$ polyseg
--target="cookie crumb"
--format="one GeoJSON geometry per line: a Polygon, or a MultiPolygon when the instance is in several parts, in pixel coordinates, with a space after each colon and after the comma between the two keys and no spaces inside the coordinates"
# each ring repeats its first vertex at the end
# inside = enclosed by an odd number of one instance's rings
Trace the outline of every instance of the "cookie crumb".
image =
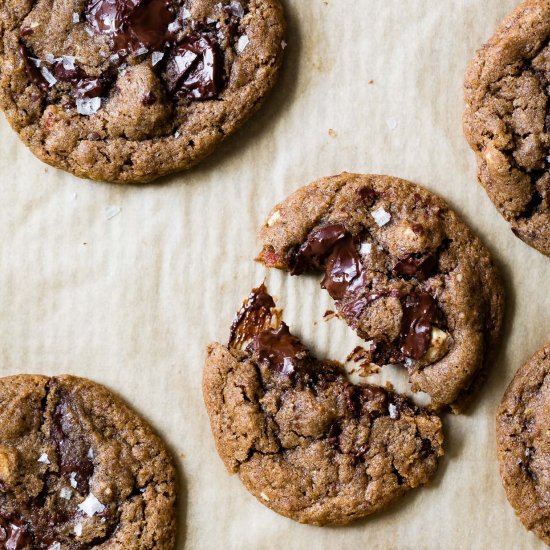
{"type": "Polygon", "coordinates": [[[337,137],[337,134],[331,127],[328,131],[328,135],[333,139],[337,137]]]}

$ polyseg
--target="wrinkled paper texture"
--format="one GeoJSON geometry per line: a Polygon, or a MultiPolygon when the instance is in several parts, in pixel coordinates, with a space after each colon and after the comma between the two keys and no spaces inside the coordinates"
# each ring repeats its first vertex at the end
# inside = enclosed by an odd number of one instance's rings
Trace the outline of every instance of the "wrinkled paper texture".
{"type": "Polygon", "coordinates": [[[181,469],[179,548],[200,549],[469,549],[523,549],[544,547],[516,518],[501,486],[495,448],[495,411],[516,369],[548,340],[550,261],[517,239],[476,182],[475,160],[462,134],[463,76],[470,58],[517,2],[513,0],[284,0],[289,23],[285,64],[280,82],[261,111],[200,167],[152,185],[120,187],[84,181],[40,163],[20,142],[1,116],[0,199],[1,268],[0,301],[1,374],[34,373],[82,375],[109,386],[149,420],[168,443],[181,469]],[[263,507],[245,490],[237,477],[228,475],[216,453],[202,399],[201,378],[205,348],[211,340],[226,342],[232,317],[252,287],[264,280],[284,310],[287,322],[318,354],[342,361],[359,341],[340,319],[323,320],[324,311],[334,308],[315,277],[293,277],[266,270],[252,260],[260,250],[256,232],[271,206],[307,182],[346,170],[390,174],[418,182],[447,199],[494,253],[506,279],[508,295],[507,321],[498,360],[468,414],[445,418],[446,454],[431,486],[414,491],[382,513],[344,528],[321,528],[299,525],[263,507]]]}

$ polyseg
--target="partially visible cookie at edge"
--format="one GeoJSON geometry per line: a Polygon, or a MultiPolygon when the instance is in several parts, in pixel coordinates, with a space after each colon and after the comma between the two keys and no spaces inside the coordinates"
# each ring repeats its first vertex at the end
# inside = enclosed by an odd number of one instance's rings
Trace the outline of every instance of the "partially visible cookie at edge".
{"type": "Polygon", "coordinates": [[[501,477],[508,499],[525,527],[533,532],[550,546],[550,432],[548,428],[550,420],[550,344],[547,344],[519,369],[504,395],[497,414],[497,448],[501,477]]]}
{"type": "Polygon", "coordinates": [[[278,513],[300,522],[318,525],[344,524],[376,512],[411,489],[426,484],[434,475],[443,452],[443,436],[441,422],[436,413],[417,407],[404,396],[374,385],[361,386],[350,384],[342,366],[334,362],[317,360],[282,320],[273,300],[263,285],[253,291],[234,321],[228,346],[217,343],[208,346],[203,378],[204,398],[218,452],[229,472],[238,474],[245,487],[263,504],[278,513]]]}
{"type": "Polygon", "coordinates": [[[335,301],[338,314],[366,341],[371,361],[374,365],[405,364],[413,390],[429,393],[434,407],[449,407],[459,413],[473,390],[479,383],[490,360],[501,330],[503,310],[503,289],[499,275],[487,250],[443,200],[420,186],[390,176],[345,174],[325,178],[301,188],[273,208],[259,234],[263,247],[258,259],[267,266],[283,269],[295,274],[324,272],[322,284],[335,301]]]}
{"type": "Polygon", "coordinates": [[[239,128],[259,106],[276,81],[282,63],[285,26],[280,0],[153,0],[149,1],[109,0],[7,0],[0,4],[0,104],[13,128],[41,160],[81,177],[120,183],[141,183],[193,166],[213,151],[220,142],[239,128]]]}
{"type": "Polygon", "coordinates": [[[550,2],[546,0],[525,0],[502,23],[488,42],[479,49],[471,62],[465,78],[465,99],[464,128],[466,137],[477,158],[479,180],[499,212],[510,224],[515,235],[544,254],[550,256],[550,118],[548,114],[548,105],[550,93],[550,2]]]}
{"type": "Polygon", "coordinates": [[[68,376],[49,377],[34,375],[19,375],[0,379],[0,547],[15,550],[82,550],[90,548],[122,548],[130,550],[173,550],[176,542],[176,474],[172,460],[163,443],[147,424],[118,398],[104,387],[85,379],[68,376]]]}

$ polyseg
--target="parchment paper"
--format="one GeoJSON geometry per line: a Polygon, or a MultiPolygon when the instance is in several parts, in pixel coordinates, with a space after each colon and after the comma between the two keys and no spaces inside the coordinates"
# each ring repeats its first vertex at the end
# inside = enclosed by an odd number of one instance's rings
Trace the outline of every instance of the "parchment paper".
{"type": "Polygon", "coordinates": [[[497,404],[517,368],[550,338],[549,260],[517,240],[476,182],[474,158],[461,133],[463,73],[475,49],[491,35],[498,22],[517,4],[514,0],[284,0],[289,22],[287,55],[282,80],[260,113],[201,167],[151,186],[119,187],[84,181],[41,164],[23,147],[2,116],[0,124],[0,262],[0,373],[69,373],[90,377],[119,393],[152,423],[170,445],[181,469],[179,549],[327,549],[344,548],[415,549],[508,549],[544,547],[517,521],[501,486],[495,452],[494,419],[497,404]],[[506,277],[508,296],[507,325],[498,362],[467,415],[445,418],[447,453],[432,485],[415,491],[382,514],[344,528],[316,528],[297,524],[263,507],[244,489],[237,477],[229,477],[216,453],[202,401],[201,378],[205,346],[212,340],[226,341],[232,316],[252,287],[265,278],[294,331],[320,354],[342,361],[358,341],[340,320],[324,321],[321,316],[332,304],[316,278],[291,278],[279,273],[269,273],[252,261],[259,250],[255,232],[272,205],[303,184],[342,170],[392,174],[420,183],[445,197],[491,248],[506,277]]]}

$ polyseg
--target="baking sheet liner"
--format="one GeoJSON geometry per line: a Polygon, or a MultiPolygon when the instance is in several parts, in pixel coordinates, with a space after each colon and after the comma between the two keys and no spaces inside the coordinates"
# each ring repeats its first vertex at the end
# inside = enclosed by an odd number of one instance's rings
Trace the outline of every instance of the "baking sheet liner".
{"type": "Polygon", "coordinates": [[[462,135],[463,76],[470,57],[517,2],[513,0],[284,0],[289,23],[285,64],[280,84],[255,118],[199,168],[145,187],[120,187],[83,181],[38,162],[0,118],[0,238],[0,342],[2,375],[24,372],[85,375],[117,391],[153,424],[169,444],[181,469],[179,549],[318,549],[353,548],[408,549],[543,548],[542,544],[524,529],[507,502],[498,475],[494,437],[494,417],[498,403],[515,370],[547,340],[550,305],[548,260],[516,239],[476,182],[474,159],[462,135]],[[293,278],[266,270],[251,260],[259,253],[256,231],[270,207],[301,185],[342,170],[391,174],[420,183],[446,198],[492,250],[506,278],[508,301],[506,328],[498,360],[468,415],[445,418],[447,453],[431,486],[414,491],[383,513],[347,527],[324,529],[296,524],[259,505],[235,477],[229,477],[216,453],[202,401],[201,378],[205,347],[212,340],[226,341],[232,316],[252,287],[265,279],[293,330],[321,355],[343,360],[358,341],[342,321],[321,318],[332,303],[315,278],[293,278]]]}

